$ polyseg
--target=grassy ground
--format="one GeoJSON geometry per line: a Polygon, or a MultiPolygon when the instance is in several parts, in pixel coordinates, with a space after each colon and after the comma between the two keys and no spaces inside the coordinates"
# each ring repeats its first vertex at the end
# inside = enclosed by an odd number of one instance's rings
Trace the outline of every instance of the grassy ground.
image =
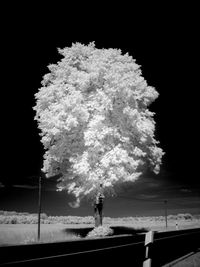
{"type": "MultiPolygon", "coordinates": [[[[165,220],[159,221],[152,218],[146,219],[141,217],[134,221],[128,222],[118,221],[114,221],[110,224],[103,223],[104,225],[112,227],[119,232],[121,228],[123,230],[127,226],[130,232],[131,233],[151,230],[158,231],[167,231],[194,228],[200,227],[200,220],[179,220],[176,226],[177,221],[173,220],[168,220],[168,227],[166,228],[165,220]]],[[[88,233],[94,226],[93,224],[63,224],[41,224],[41,242],[52,242],[70,240],[74,240],[79,239],[88,233]]],[[[0,224],[0,245],[23,244],[33,243],[37,242],[37,224],[0,224]]],[[[128,233],[128,229],[124,232],[128,233]]]]}
{"type": "Polygon", "coordinates": [[[131,226],[135,228],[135,229],[142,228],[146,228],[147,230],[158,231],[169,231],[186,229],[195,228],[199,228],[200,226],[200,220],[195,219],[191,220],[178,220],[180,221],[172,220],[168,220],[167,223],[167,229],[166,226],[166,221],[164,220],[160,221],[154,220],[153,216],[151,219],[143,218],[138,218],[138,220],[137,221],[132,223],[131,225],[127,223],[127,226],[131,226]]]}
{"type": "MultiPolygon", "coordinates": [[[[37,224],[0,224],[0,245],[23,244],[33,243],[37,242],[37,224]]],[[[63,230],[66,229],[66,225],[58,224],[41,224],[41,236],[40,241],[43,242],[52,242],[70,240],[81,238],[76,234],[69,232],[63,230]]]]}

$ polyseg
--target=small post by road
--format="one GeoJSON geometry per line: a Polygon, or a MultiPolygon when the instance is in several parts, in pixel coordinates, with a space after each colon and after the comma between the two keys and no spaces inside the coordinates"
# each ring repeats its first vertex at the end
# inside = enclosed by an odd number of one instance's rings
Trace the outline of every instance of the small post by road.
{"type": "Polygon", "coordinates": [[[167,200],[164,200],[165,208],[165,217],[166,229],[168,227],[167,216],[167,200]]]}
{"type": "Polygon", "coordinates": [[[145,260],[143,262],[143,267],[151,267],[152,263],[152,257],[151,259],[152,254],[151,256],[150,246],[152,246],[154,239],[154,231],[150,231],[146,233],[145,238],[145,260]]]}
{"type": "Polygon", "coordinates": [[[39,177],[39,181],[38,196],[38,241],[40,241],[40,222],[41,208],[41,186],[42,188],[41,184],[42,180],[41,175],[39,177]]]}

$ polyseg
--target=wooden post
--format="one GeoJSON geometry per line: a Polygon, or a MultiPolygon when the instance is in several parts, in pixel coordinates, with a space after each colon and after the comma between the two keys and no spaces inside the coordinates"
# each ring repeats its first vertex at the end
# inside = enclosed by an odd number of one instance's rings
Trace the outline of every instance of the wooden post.
{"type": "Polygon", "coordinates": [[[152,231],[150,231],[146,233],[145,238],[145,259],[143,263],[143,267],[151,267],[152,260],[150,256],[151,256],[149,252],[149,248],[151,244],[152,245],[154,237],[154,232],[152,231]]]}
{"type": "Polygon", "coordinates": [[[166,229],[168,227],[167,218],[167,200],[164,200],[165,206],[165,217],[166,229]]]}
{"type": "Polygon", "coordinates": [[[176,230],[178,230],[178,222],[176,220],[176,230]]]}
{"type": "Polygon", "coordinates": [[[40,239],[40,222],[41,208],[41,175],[39,178],[39,183],[38,198],[38,242],[40,239]]]}

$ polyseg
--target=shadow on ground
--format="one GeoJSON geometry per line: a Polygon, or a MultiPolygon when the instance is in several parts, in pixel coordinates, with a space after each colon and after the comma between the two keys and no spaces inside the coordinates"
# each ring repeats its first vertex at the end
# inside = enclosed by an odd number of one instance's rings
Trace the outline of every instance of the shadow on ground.
{"type": "MultiPolygon", "coordinates": [[[[109,227],[113,230],[113,234],[112,236],[118,235],[129,234],[136,235],[140,233],[143,233],[148,231],[148,229],[144,228],[137,229],[129,227],[123,226],[111,226],[113,227],[109,227]]],[[[63,230],[65,233],[69,233],[72,234],[77,235],[83,238],[87,236],[87,234],[94,228],[92,227],[89,227],[85,228],[67,228],[63,230]]]]}

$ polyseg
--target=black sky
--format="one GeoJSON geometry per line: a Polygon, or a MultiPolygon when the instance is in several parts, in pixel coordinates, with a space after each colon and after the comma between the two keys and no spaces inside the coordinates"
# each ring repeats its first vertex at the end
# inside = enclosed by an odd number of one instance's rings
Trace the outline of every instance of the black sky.
{"type": "Polygon", "coordinates": [[[0,182],[6,185],[28,184],[32,177],[38,176],[42,163],[43,148],[39,140],[38,132],[32,108],[35,104],[34,95],[38,90],[43,75],[48,72],[47,65],[51,63],[56,63],[60,58],[56,49],[68,46],[75,42],[87,44],[94,40],[97,48],[120,48],[123,53],[127,52],[135,58],[137,63],[141,66],[142,72],[149,85],[154,86],[161,96],[151,105],[150,109],[155,112],[156,127],[156,137],[161,141],[160,145],[166,153],[163,159],[161,177],[169,182],[195,188],[200,185],[198,174],[199,165],[198,160],[199,156],[198,148],[199,138],[198,98],[197,67],[197,41],[198,37],[195,19],[190,10],[172,9],[161,9],[147,15],[140,12],[136,17],[137,12],[116,14],[112,17],[109,13],[102,12],[95,18],[95,14],[87,13],[77,14],[77,10],[68,8],[65,13],[62,9],[49,12],[37,7],[31,13],[32,7],[16,7],[5,9],[7,15],[2,26],[2,39],[1,60],[3,68],[1,79],[2,83],[1,94],[1,144],[1,165],[0,182]]]}

